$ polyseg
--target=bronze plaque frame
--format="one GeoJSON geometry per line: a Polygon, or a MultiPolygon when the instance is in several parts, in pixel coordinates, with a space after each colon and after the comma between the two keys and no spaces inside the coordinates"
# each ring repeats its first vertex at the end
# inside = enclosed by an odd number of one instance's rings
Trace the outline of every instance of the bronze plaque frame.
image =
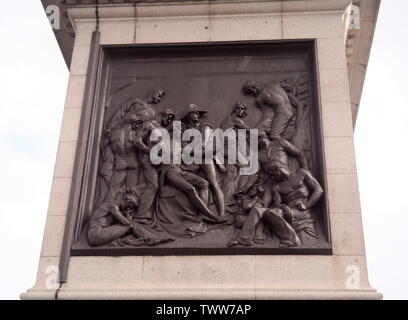
{"type": "MultiPolygon", "coordinates": [[[[210,255],[309,254],[328,255],[332,254],[328,205],[326,173],[323,143],[322,122],[317,61],[316,40],[301,41],[256,41],[199,43],[165,44],[121,46],[96,46],[91,54],[90,66],[94,66],[92,73],[88,77],[84,107],[81,120],[80,139],[78,146],[74,171],[73,186],[80,186],[80,190],[71,190],[69,209],[69,217],[64,236],[63,250],[69,250],[72,256],[173,255],[210,255]],[[253,247],[217,247],[200,245],[166,245],[155,247],[92,247],[87,244],[84,237],[84,229],[94,208],[99,158],[99,147],[105,119],[116,93],[126,87],[132,86],[131,82],[138,82],[141,78],[125,65],[147,59],[155,59],[159,62],[151,70],[151,80],[146,74],[142,77],[146,82],[136,94],[140,96],[153,84],[158,84],[154,74],[160,73],[160,61],[173,61],[181,68],[192,57],[198,56],[215,60],[223,59],[228,65],[228,58],[242,57],[245,64],[245,57],[257,57],[275,59],[283,59],[281,73],[287,74],[290,70],[292,58],[304,62],[309,87],[310,99],[310,136],[312,143],[310,153],[313,160],[311,167],[312,172],[324,190],[324,196],[314,208],[319,226],[319,240],[315,245],[289,248],[253,247]],[[112,75],[116,73],[117,78],[112,81],[112,75]],[[122,75],[123,81],[119,79],[122,75]]],[[[236,96],[226,102],[226,106],[230,107],[234,101],[242,99],[241,88],[234,84],[228,87],[235,87],[236,96]]],[[[209,83],[208,77],[215,75],[202,72],[202,83],[209,83]]],[[[220,80],[217,89],[232,92],[225,88],[227,82],[220,80]]],[[[257,70],[264,77],[277,70],[257,70]]],[[[180,98],[190,88],[180,87],[178,91],[180,98]]],[[[246,71],[236,70],[236,74],[241,74],[246,71]]],[[[210,119],[210,122],[220,117],[218,115],[210,119]]],[[[176,100],[171,104],[178,104],[176,100]]],[[[185,104],[187,100],[179,103],[185,104]]]]}

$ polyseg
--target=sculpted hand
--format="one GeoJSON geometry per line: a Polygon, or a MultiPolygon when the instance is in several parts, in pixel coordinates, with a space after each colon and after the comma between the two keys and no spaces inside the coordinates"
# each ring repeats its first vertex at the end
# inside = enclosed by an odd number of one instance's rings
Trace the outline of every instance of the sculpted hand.
{"type": "Polygon", "coordinates": [[[130,214],[126,214],[126,218],[129,222],[130,224],[132,222],[133,218],[130,214]]]}
{"type": "Polygon", "coordinates": [[[138,195],[138,191],[136,186],[131,187],[129,188],[131,193],[134,195],[138,195]]]}
{"type": "Polygon", "coordinates": [[[307,206],[302,203],[300,203],[296,205],[297,209],[301,211],[306,211],[308,209],[307,206]]]}
{"type": "Polygon", "coordinates": [[[131,226],[132,224],[131,220],[123,216],[120,219],[120,223],[125,226],[131,226]]]}
{"type": "Polygon", "coordinates": [[[227,173],[228,171],[224,165],[219,165],[219,170],[220,168],[221,173],[227,173]]]}

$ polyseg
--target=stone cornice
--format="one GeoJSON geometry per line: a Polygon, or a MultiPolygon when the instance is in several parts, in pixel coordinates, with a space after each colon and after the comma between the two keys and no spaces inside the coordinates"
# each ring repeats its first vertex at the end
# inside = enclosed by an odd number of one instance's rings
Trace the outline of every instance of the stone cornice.
{"type": "MultiPolygon", "coordinates": [[[[208,14],[209,5],[211,5],[211,15],[234,14],[238,14],[243,11],[247,14],[263,12],[275,13],[286,12],[309,11],[324,11],[343,10],[350,0],[316,0],[312,1],[308,0],[252,0],[99,0],[100,7],[100,15],[102,19],[109,17],[112,18],[119,17],[123,18],[127,16],[133,17],[129,10],[123,7],[136,5],[138,8],[138,16],[160,15],[165,16],[178,16],[187,14],[177,5],[183,4],[185,8],[189,7],[188,15],[193,15],[208,14]],[[245,6],[244,4],[257,2],[257,7],[255,10],[251,5],[245,6]],[[223,4],[223,9],[215,4],[223,4]],[[115,13],[111,11],[112,7],[115,7],[115,13]],[[165,8],[165,10],[157,10],[161,8],[165,8]],[[110,12],[107,15],[108,7],[110,12]]],[[[76,7],[89,8],[83,14],[78,11],[75,14],[77,18],[85,18],[94,19],[94,8],[97,0],[41,0],[45,10],[49,5],[57,5],[61,13],[61,28],[58,30],[54,30],[55,35],[66,63],[69,69],[75,38],[74,28],[71,21],[68,16],[67,9],[71,9],[73,15],[76,7]]]]}
{"type": "MultiPolygon", "coordinates": [[[[128,0],[99,0],[100,7],[99,11],[100,19],[126,19],[159,17],[201,16],[267,14],[279,14],[303,12],[326,12],[343,11],[351,2],[360,8],[360,29],[345,29],[345,43],[349,75],[353,122],[355,123],[359,106],[377,18],[381,0],[268,0],[128,0]],[[137,10],[129,10],[129,7],[136,6],[137,10]],[[255,1],[257,5],[253,6],[255,1]]],[[[57,5],[61,12],[61,29],[54,32],[67,65],[69,68],[75,39],[75,20],[95,20],[95,8],[96,0],[41,0],[45,9],[49,5],[57,5]]]]}
{"type": "MultiPolygon", "coordinates": [[[[137,17],[160,17],[183,16],[212,15],[229,15],[252,14],[274,14],[305,12],[342,11],[348,6],[350,0],[265,0],[200,0],[178,1],[173,0],[151,1],[140,1],[136,3],[137,9],[137,17]],[[252,5],[256,2],[256,6],[252,5]]],[[[123,1],[119,0],[114,2],[108,0],[103,3],[100,2],[99,11],[100,18],[130,18],[134,17],[133,12],[126,9],[130,6],[134,6],[133,1],[123,1]]],[[[94,9],[95,5],[78,3],[76,4],[67,5],[71,18],[79,19],[94,18],[94,9]],[[85,10],[88,6],[89,10],[85,10]]]]}

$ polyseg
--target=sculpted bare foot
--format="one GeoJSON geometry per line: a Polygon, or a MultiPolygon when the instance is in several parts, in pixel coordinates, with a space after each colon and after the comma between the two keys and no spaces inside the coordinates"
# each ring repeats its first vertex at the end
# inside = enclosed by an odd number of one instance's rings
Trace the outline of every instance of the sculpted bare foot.
{"type": "Polygon", "coordinates": [[[144,243],[145,242],[143,238],[136,238],[132,236],[128,236],[130,237],[126,237],[120,240],[121,244],[124,245],[138,246],[142,246],[144,243]]]}
{"type": "Polygon", "coordinates": [[[238,241],[240,245],[247,246],[251,246],[253,245],[253,241],[251,239],[250,241],[244,240],[239,239],[238,241]]]}
{"type": "Polygon", "coordinates": [[[147,245],[150,246],[157,245],[157,244],[170,242],[175,240],[174,238],[168,237],[159,237],[161,238],[152,239],[148,239],[147,241],[147,245]]]}
{"type": "Polygon", "coordinates": [[[237,246],[239,244],[237,240],[233,239],[231,239],[227,244],[228,248],[229,247],[237,246]]]}
{"type": "Polygon", "coordinates": [[[282,242],[279,244],[279,248],[286,248],[293,247],[297,246],[297,244],[292,242],[282,242]]]}

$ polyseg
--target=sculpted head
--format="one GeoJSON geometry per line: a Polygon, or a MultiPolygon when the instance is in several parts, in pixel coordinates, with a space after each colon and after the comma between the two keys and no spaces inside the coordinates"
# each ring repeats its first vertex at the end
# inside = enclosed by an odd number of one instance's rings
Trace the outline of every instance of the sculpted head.
{"type": "Polygon", "coordinates": [[[292,78],[287,78],[279,81],[279,85],[285,90],[287,94],[292,94],[296,95],[296,87],[295,83],[292,78]]]}
{"type": "Polygon", "coordinates": [[[264,130],[259,130],[258,133],[258,146],[261,150],[265,149],[269,146],[271,141],[270,140],[267,134],[264,130]]]}
{"type": "Polygon", "coordinates": [[[131,211],[137,209],[139,202],[140,201],[138,196],[134,193],[128,190],[123,194],[121,193],[117,195],[118,200],[117,198],[118,205],[121,211],[125,211],[126,212],[131,211]]]}
{"type": "Polygon", "coordinates": [[[147,103],[156,104],[160,103],[162,99],[165,95],[166,94],[164,90],[159,89],[155,88],[149,92],[146,98],[147,103]]]}
{"type": "Polygon", "coordinates": [[[235,193],[234,196],[238,204],[242,203],[246,197],[254,197],[256,196],[262,198],[264,194],[265,191],[263,187],[256,183],[255,183],[253,184],[252,184],[248,187],[235,193]]]}
{"type": "Polygon", "coordinates": [[[198,105],[196,104],[189,104],[185,110],[184,113],[183,117],[181,119],[182,122],[186,121],[192,123],[198,123],[203,116],[208,112],[204,110],[198,105]]]}
{"type": "Polygon", "coordinates": [[[262,198],[264,194],[265,191],[263,187],[256,183],[257,184],[253,184],[248,188],[247,195],[252,197],[256,196],[262,198]]]}
{"type": "Polygon", "coordinates": [[[192,122],[199,122],[200,116],[198,112],[196,111],[191,111],[188,116],[188,119],[192,122]]]}
{"type": "Polygon", "coordinates": [[[130,124],[132,129],[135,130],[137,130],[143,123],[143,117],[139,116],[140,115],[133,113],[131,111],[124,115],[123,120],[123,124],[130,124]]]}
{"type": "Polygon", "coordinates": [[[259,95],[261,89],[261,85],[258,83],[252,80],[249,80],[244,84],[243,89],[243,93],[246,95],[255,97],[259,95]]]}
{"type": "Polygon", "coordinates": [[[284,86],[285,85],[294,85],[294,80],[292,78],[288,77],[289,78],[281,79],[279,82],[279,84],[284,86]]]}
{"type": "Polygon", "coordinates": [[[171,109],[165,109],[161,114],[161,125],[162,127],[166,127],[172,123],[175,119],[175,112],[171,109]]]}
{"type": "Polygon", "coordinates": [[[247,105],[245,103],[241,102],[236,102],[233,108],[233,112],[237,117],[244,118],[247,116],[247,105]]]}

